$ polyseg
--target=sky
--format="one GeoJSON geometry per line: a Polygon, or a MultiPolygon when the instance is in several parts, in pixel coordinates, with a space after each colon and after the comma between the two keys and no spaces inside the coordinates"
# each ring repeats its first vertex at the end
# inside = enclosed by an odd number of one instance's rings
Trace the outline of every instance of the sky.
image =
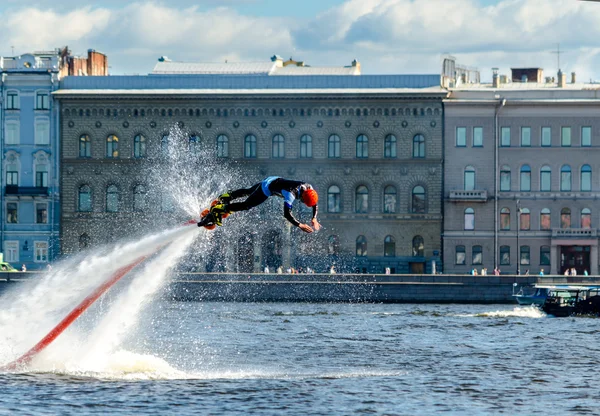
{"type": "Polygon", "coordinates": [[[168,0],[110,0],[94,1],[72,0],[1,0],[0,5],[0,56],[9,56],[66,46],[76,55],[85,55],[90,48],[107,54],[112,75],[150,73],[161,55],[182,62],[264,62],[276,54],[286,59],[291,57],[313,66],[347,66],[355,59],[361,62],[362,74],[440,74],[443,56],[455,56],[458,64],[479,69],[483,81],[490,81],[493,67],[500,67],[500,73],[509,74],[511,67],[541,67],[545,76],[555,75],[559,64],[564,73],[576,72],[579,81],[600,80],[600,3],[571,0],[168,0]]]}

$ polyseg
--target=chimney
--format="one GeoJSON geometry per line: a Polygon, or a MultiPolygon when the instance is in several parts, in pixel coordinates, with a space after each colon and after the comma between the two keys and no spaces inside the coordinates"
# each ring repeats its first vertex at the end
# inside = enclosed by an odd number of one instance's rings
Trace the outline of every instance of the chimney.
{"type": "Polygon", "coordinates": [[[280,68],[283,67],[283,58],[277,55],[275,55],[271,57],[271,61],[274,62],[275,62],[276,66],[280,68]]]}
{"type": "Polygon", "coordinates": [[[498,72],[499,68],[494,67],[496,68],[492,68],[493,74],[493,88],[499,88],[500,85],[499,80],[499,76],[498,72]]]}
{"type": "Polygon", "coordinates": [[[359,62],[355,59],[351,62],[352,67],[356,68],[356,73],[359,74],[361,73],[361,66],[360,62],[359,62]]]}
{"type": "Polygon", "coordinates": [[[557,76],[558,78],[558,87],[560,88],[564,88],[566,83],[566,74],[565,74],[559,69],[557,76]]]}
{"type": "Polygon", "coordinates": [[[577,73],[573,72],[571,74],[571,83],[574,84],[576,83],[576,74],[577,73]]]}

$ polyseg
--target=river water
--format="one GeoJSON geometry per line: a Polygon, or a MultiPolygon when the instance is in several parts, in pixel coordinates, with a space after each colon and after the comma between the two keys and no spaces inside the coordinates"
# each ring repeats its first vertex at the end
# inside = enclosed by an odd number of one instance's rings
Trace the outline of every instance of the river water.
{"type": "Polygon", "coordinates": [[[197,415],[202,414],[309,414],[313,415],[352,414],[431,414],[441,412],[452,414],[579,414],[599,413],[600,377],[596,367],[600,363],[599,320],[588,318],[550,318],[532,308],[506,305],[317,304],[299,303],[218,303],[174,302],[159,300],[141,314],[136,325],[100,372],[83,368],[32,370],[25,373],[0,373],[0,414],[157,414],[197,415]]]}

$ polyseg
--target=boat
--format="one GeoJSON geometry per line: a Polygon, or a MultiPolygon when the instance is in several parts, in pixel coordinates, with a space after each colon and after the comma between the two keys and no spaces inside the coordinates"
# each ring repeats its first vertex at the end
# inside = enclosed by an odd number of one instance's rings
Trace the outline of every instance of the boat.
{"type": "Polygon", "coordinates": [[[521,287],[518,293],[512,295],[519,305],[542,305],[545,301],[547,297],[548,293],[548,289],[539,287],[532,286],[534,287],[521,287]]]}
{"type": "Polygon", "coordinates": [[[546,314],[558,317],[566,317],[576,315],[600,315],[600,286],[559,285],[552,286],[540,285],[535,285],[536,289],[547,289],[548,294],[541,308],[546,314]]]}

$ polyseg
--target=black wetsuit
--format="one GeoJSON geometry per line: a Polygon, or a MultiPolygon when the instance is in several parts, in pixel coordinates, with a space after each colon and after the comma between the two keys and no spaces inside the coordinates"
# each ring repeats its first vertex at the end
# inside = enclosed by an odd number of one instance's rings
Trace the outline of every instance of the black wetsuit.
{"type": "MultiPolygon", "coordinates": [[[[229,192],[230,198],[234,200],[245,196],[249,196],[244,201],[238,202],[233,202],[226,205],[227,212],[235,212],[248,210],[261,204],[267,200],[269,196],[275,195],[284,198],[284,217],[295,226],[299,226],[300,222],[292,215],[291,211],[292,205],[295,199],[300,199],[303,191],[307,189],[312,189],[312,185],[299,181],[290,180],[278,177],[270,177],[248,188],[244,188],[229,192]]],[[[316,218],[318,209],[316,204],[313,208],[313,219],[316,218]]]]}

